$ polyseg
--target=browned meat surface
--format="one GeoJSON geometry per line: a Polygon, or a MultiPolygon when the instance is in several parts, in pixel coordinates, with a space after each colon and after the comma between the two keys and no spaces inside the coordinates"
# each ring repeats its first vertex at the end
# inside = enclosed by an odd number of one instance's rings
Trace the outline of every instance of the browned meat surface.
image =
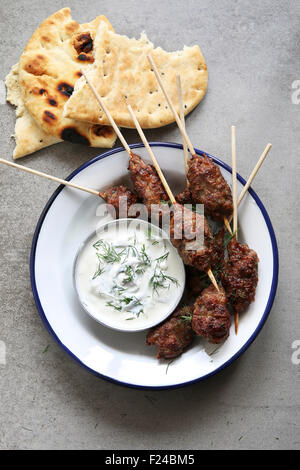
{"type": "Polygon", "coordinates": [[[188,298],[189,299],[194,298],[199,296],[205,287],[207,287],[208,283],[208,277],[206,273],[202,272],[195,268],[191,266],[186,266],[186,287],[188,298]]]}
{"type": "Polygon", "coordinates": [[[228,218],[233,213],[233,204],[231,192],[229,187],[221,173],[219,166],[214,163],[211,158],[205,156],[193,155],[189,162],[188,178],[190,185],[189,189],[191,191],[193,203],[204,204],[205,209],[205,213],[215,220],[223,220],[224,216],[228,218]]]}
{"type": "Polygon", "coordinates": [[[211,269],[216,269],[218,270],[222,268],[224,264],[224,260],[225,252],[224,241],[225,229],[224,227],[219,230],[219,231],[214,237],[214,246],[213,257],[211,267],[211,269]]]}
{"type": "Polygon", "coordinates": [[[211,233],[209,226],[205,217],[178,204],[174,204],[174,213],[171,218],[170,225],[170,238],[172,243],[177,249],[180,255],[183,260],[184,264],[193,266],[201,271],[207,271],[211,266],[213,261],[214,239],[211,233]]]}
{"type": "Polygon", "coordinates": [[[162,201],[168,201],[169,197],[165,191],[158,175],[155,169],[152,165],[145,163],[137,154],[132,154],[132,155],[129,161],[129,168],[134,189],[140,199],[142,199],[143,203],[147,206],[148,212],[150,214],[152,204],[160,205],[162,201]]]}
{"type": "Polygon", "coordinates": [[[227,248],[228,252],[228,259],[225,263],[225,267],[222,273],[222,284],[225,288],[228,300],[236,313],[240,313],[247,308],[250,303],[254,301],[256,288],[258,280],[257,267],[259,260],[255,251],[249,248],[247,244],[242,244],[234,238],[229,243],[227,248]]]}
{"type": "Polygon", "coordinates": [[[227,300],[225,290],[220,286],[218,292],[213,285],[211,285],[203,291],[194,304],[192,320],[192,328],[198,335],[206,338],[211,343],[220,343],[224,341],[228,338],[231,324],[231,320],[230,313],[227,307],[227,300]]]}
{"type": "MultiPolygon", "coordinates": [[[[128,217],[128,213],[131,206],[138,203],[138,199],[136,195],[128,188],[122,185],[112,186],[101,192],[99,194],[106,202],[106,203],[111,205],[115,208],[116,212],[116,216],[118,219],[121,211],[122,217],[128,217]]],[[[134,215],[138,216],[138,213],[134,215]]]]}
{"type": "Polygon", "coordinates": [[[189,317],[191,314],[191,308],[187,307],[176,309],[174,313],[165,321],[161,324],[151,329],[148,334],[146,340],[147,345],[157,345],[157,358],[171,359],[180,355],[183,351],[192,341],[194,335],[189,318],[185,319],[181,317],[189,317]]]}
{"type": "Polygon", "coordinates": [[[189,188],[185,188],[185,190],[180,193],[176,196],[176,201],[180,204],[184,205],[185,204],[192,204],[192,196],[190,191],[189,188]]]}

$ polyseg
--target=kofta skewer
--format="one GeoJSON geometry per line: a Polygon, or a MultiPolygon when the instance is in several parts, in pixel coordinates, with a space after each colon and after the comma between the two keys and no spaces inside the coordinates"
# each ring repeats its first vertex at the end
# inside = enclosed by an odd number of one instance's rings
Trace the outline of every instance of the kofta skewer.
{"type": "MultiPolygon", "coordinates": [[[[185,168],[187,187],[179,196],[179,197],[184,199],[187,197],[191,197],[191,194],[189,189],[190,185],[189,178],[188,180],[189,161],[187,145],[185,138],[183,136],[183,150],[184,156],[185,168]]],[[[178,99],[180,112],[180,117],[185,130],[185,124],[184,109],[183,104],[182,91],[180,75],[177,75],[176,78],[178,95],[178,99]]],[[[230,221],[226,218],[228,217],[223,217],[224,225],[231,235],[232,234],[232,230],[230,225],[230,221]]]]}
{"type": "MultiPolygon", "coordinates": [[[[225,262],[224,269],[221,275],[222,284],[225,289],[228,299],[234,311],[235,325],[235,332],[238,333],[239,318],[239,314],[248,307],[255,297],[255,293],[258,280],[257,267],[259,259],[255,251],[249,248],[247,244],[243,244],[238,241],[237,232],[237,199],[234,205],[234,235],[227,246],[228,258],[225,262]]],[[[231,132],[232,148],[232,162],[233,170],[236,166],[235,135],[235,129],[233,125],[231,132]]],[[[232,171],[233,186],[236,186],[236,171],[232,171]]]]}
{"type": "MultiPolygon", "coordinates": [[[[154,154],[136,117],[130,105],[127,105],[128,110],[139,134],[145,146],[148,151],[151,158],[154,166],[159,176],[164,187],[170,198],[171,203],[173,204],[176,212],[177,206],[182,207],[177,202],[161,170],[154,154]]],[[[179,253],[185,262],[189,264],[191,262],[190,258],[192,255],[192,253],[187,254],[185,249],[181,249],[180,243],[174,243],[174,239],[172,237],[172,228],[170,231],[170,237],[173,244],[178,249],[179,253]]],[[[204,216],[201,225],[200,229],[204,231],[204,238],[213,238],[210,232],[210,230],[204,216]]],[[[192,211],[188,211],[188,213],[191,213],[188,221],[185,220],[186,223],[192,227],[196,221],[197,216],[200,221],[200,215],[192,211]]],[[[210,267],[206,268],[208,269],[204,269],[207,273],[211,281],[216,289],[219,290],[219,287],[214,276],[210,267]]],[[[174,223],[175,214],[170,221],[174,223]]]]}
{"type": "Polygon", "coordinates": [[[161,89],[173,114],[179,128],[189,148],[192,157],[189,163],[188,177],[191,191],[193,197],[203,203],[208,214],[215,220],[223,220],[232,214],[232,199],[230,189],[221,173],[219,167],[206,156],[200,157],[196,154],[195,150],[191,142],[172,102],[164,86],[157,68],[150,54],[148,54],[148,60],[154,72],[161,89]],[[199,189],[199,174],[202,173],[201,184],[199,189]],[[212,198],[212,188],[215,192],[212,198]],[[202,196],[199,195],[202,191],[202,196]],[[197,198],[195,196],[197,193],[197,198]]]}

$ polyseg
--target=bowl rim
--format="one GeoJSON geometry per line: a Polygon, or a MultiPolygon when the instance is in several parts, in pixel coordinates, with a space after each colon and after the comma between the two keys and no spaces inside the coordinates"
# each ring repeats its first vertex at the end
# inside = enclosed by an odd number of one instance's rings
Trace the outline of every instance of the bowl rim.
{"type": "Polygon", "coordinates": [[[186,277],[184,265],[182,260],[175,249],[180,264],[180,268],[183,276],[183,284],[178,290],[177,300],[174,307],[173,305],[158,321],[147,326],[131,329],[125,329],[111,325],[99,319],[89,311],[82,301],[77,284],[76,277],[76,270],[78,266],[78,262],[81,254],[86,245],[99,231],[104,230],[107,226],[127,221],[132,223],[137,222],[147,225],[149,227],[154,227],[159,233],[165,234],[166,238],[170,241],[165,231],[161,228],[144,219],[134,218],[122,218],[116,219],[101,224],[81,242],[76,252],[73,262],[73,268],[72,272],[73,280],[73,286],[79,302],[81,306],[89,316],[102,325],[113,330],[126,333],[134,333],[147,330],[161,323],[168,318],[177,307],[182,299],[185,287],[186,277]]]}
{"type": "MultiPolygon", "coordinates": [[[[156,386],[146,385],[139,385],[118,380],[98,372],[85,364],[59,339],[48,320],[44,311],[39,296],[35,276],[35,262],[36,250],[40,231],[46,216],[53,203],[65,186],[61,184],[53,193],[46,204],[39,218],[33,237],[30,258],[30,276],[33,295],[39,314],[45,326],[49,333],[68,354],[69,356],[94,375],[110,382],[130,388],[146,390],[161,390],[181,388],[204,380],[222,371],[230,365],[244,353],[256,338],[264,325],[270,313],[276,293],[278,282],[279,260],[277,241],[273,227],[269,216],[263,204],[258,196],[251,187],[248,190],[261,211],[266,223],[269,233],[271,241],[273,254],[273,271],[271,288],[267,304],[265,310],[257,327],[251,336],[238,352],[233,355],[229,360],[213,371],[198,378],[177,384],[156,386]]],[[[117,153],[126,151],[123,147],[117,147],[101,154],[82,164],[65,179],[69,181],[84,169],[96,162],[117,153]]],[[[221,160],[214,156],[195,147],[195,153],[201,156],[206,155],[221,167],[232,173],[231,167],[221,160]]],[[[183,149],[182,144],[171,142],[148,142],[151,147],[166,147],[179,149],[183,149]]],[[[142,143],[129,144],[131,149],[144,148],[142,143]]],[[[246,180],[237,173],[237,178],[240,183],[246,185],[246,180]]]]}

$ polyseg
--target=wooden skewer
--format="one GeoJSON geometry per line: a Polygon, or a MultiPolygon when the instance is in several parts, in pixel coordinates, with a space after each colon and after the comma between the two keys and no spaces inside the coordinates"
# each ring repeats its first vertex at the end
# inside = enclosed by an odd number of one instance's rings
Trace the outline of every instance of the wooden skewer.
{"type": "Polygon", "coordinates": [[[266,147],[260,157],[252,171],[244,187],[239,196],[237,201],[237,205],[239,206],[241,202],[249,188],[257,173],[265,159],[269,152],[272,147],[272,143],[268,143],[266,147]]]}
{"type": "Polygon", "coordinates": [[[126,105],[133,121],[142,141],[144,144],[148,152],[154,166],[165,189],[173,205],[177,202],[161,170],[159,165],[153,152],[137,119],[130,105],[126,105]]]}
{"type": "Polygon", "coordinates": [[[109,111],[93,84],[90,80],[85,72],[81,69],[81,73],[85,78],[87,83],[91,89],[95,96],[98,102],[105,113],[111,125],[115,131],[118,137],[122,143],[126,151],[127,151],[130,157],[132,154],[131,150],[125,139],[122,134],[111,115],[109,111]]]}
{"type": "MultiPolygon", "coordinates": [[[[233,232],[236,239],[237,241],[237,189],[236,166],[236,145],[235,126],[231,126],[231,139],[232,161],[232,186],[233,208],[233,232]]],[[[234,315],[235,327],[235,332],[237,335],[238,331],[239,319],[239,315],[236,311],[234,315]]]]}
{"type": "Polygon", "coordinates": [[[21,170],[25,172],[45,178],[56,182],[60,184],[84,191],[97,196],[100,196],[99,191],[84,187],[56,177],[50,175],[21,165],[2,159],[0,159],[0,163],[4,164],[11,167],[21,170]]]}
{"type": "MultiPolygon", "coordinates": [[[[238,208],[240,204],[245,196],[255,177],[257,173],[265,159],[272,147],[272,143],[268,143],[266,147],[260,157],[252,171],[245,185],[238,198],[237,202],[237,206],[238,208]]],[[[232,215],[229,219],[229,223],[230,223],[232,219],[232,215]]]]}
{"type": "MultiPolygon", "coordinates": [[[[185,119],[183,103],[181,80],[179,75],[177,75],[176,78],[177,85],[178,97],[180,113],[180,118],[182,122],[182,123],[185,130],[185,119]]],[[[183,137],[183,149],[185,166],[186,180],[187,187],[189,188],[190,184],[187,176],[188,172],[188,150],[186,141],[183,137]]]]}
{"type": "Polygon", "coordinates": [[[151,54],[148,54],[147,57],[153,70],[161,89],[166,99],[169,106],[173,113],[174,117],[181,132],[183,137],[184,138],[191,153],[192,155],[196,154],[193,146],[180,119],[174,106],[164,86],[157,68],[151,56],[151,54]]]}
{"type": "MultiPolygon", "coordinates": [[[[153,70],[162,91],[170,108],[172,111],[177,124],[181,132],[183,138],[186,142],[191,154],[194,155],[196,154],[195,150],[188,136],[184,125],[178,115],[176,110],[162,81],[158,70],[150,53],[147,57],[153,70]]],[[[232,231],[228,219],[225,217],[223,217],[224,223],[228,231],[232,234],[232,231]]]]}
{"type": "MultiPolygon", "coordinates": [[[[172,203],[172,204],[176,204],[176,200],[163,174],[149,144],[141,127],[130,105],[127,105],[128,110],[133,120],[137,130],[141,138],[141,139],[149,153],[150,157],[157,172],[166,191],[172,203]]],[[[207,274],[215,288],[219,291],[219,287],[214,276],[210,268],[207,272],[207,274]]]]}

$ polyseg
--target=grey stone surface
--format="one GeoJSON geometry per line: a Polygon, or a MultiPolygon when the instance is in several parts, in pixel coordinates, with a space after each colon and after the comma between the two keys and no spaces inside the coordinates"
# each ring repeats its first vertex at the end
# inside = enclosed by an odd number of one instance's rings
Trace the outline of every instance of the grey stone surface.
{"type": "MultiPolygon", "coordinates": [[[[300,106],[292,103],[292,82],[300,78],[299,39],[300,5],[298,1],[250,0],[228,1],[194,0],[178,1],[141,0],[88,2],[68,0],[74,18],[84,22],[101,13],[106,14],[117,31],[132,36],[145,29],[153,42],[170,50],[199,42],[207,61],[209,70],[209,88],[206,98],[187,119],[188,130],[195,145],[230,163],[229,126],[236,124],[240,173],[246,178],[267,142],[272,142],[273,149],[255,182],[254,188],[263,200],[270,215],[278,238],[281,265],[278,293],[268,322],[252,346],[235,364],[208,380],[183,389],[159,392],[133,390],[113,385],[91,375],[70,359],[51,338],[45,329],[36,310],[31,291],[28,265],[33,232],[42,209],[55,188],[54,184],[4,167],[0,168],[1,199],[0,210],[0,299],[0,340],[6,343],[6,365],[0,365],[0,449],[92,449],[161,449],[165,448],[210,449],[266,449],[295,449],[300,447],[300,409],[299,384],[300,366],[291,362],[293,341],[300,339],[299,316],[299,174],[300,106]]],[[[65,5],[60,1],[18,0],[0,0],[1,20],[1,80],[17,61],[26,42],[37,25],[49,15],[65,5]]],[[[98,154],[99,150],[63,143],[23,159],[21,163],[49,173],[64,177],[85,161],[98,154]]],[[[14,125],[14,109],[2,102],[0,125],[1,157],[11,159],[13,143],[10,138],[14,125]]],[[[172,126],[146,133],[150,140],[181,141],[176,126],[172,126]]],[[[126,137],[131,142],[138,141],[135,131],[126,131],[126,137]]]]}

